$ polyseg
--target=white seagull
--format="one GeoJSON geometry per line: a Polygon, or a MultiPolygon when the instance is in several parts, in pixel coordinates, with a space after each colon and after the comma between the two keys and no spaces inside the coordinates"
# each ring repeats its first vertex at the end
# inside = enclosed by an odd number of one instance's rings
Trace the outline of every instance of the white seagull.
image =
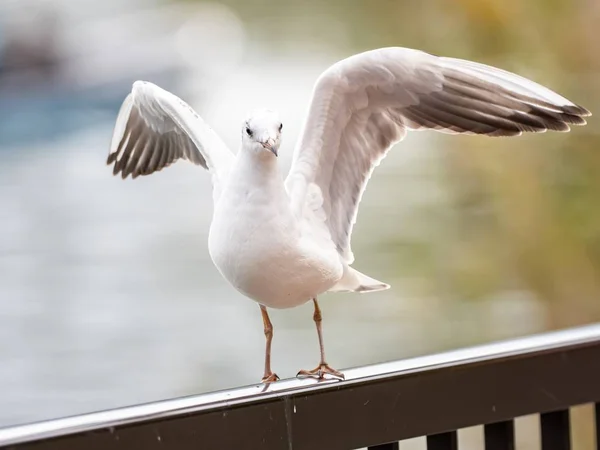
{"type": "Polygon", "coordinates": [[[403,139],[408,130],[434,130],[446,133],[516,136],[524,132],[569,131],[571,125],[584,125],[591,112],[535,82],[497,68],[465,60],[436,56],[413,49],[395,47],[377,49],[354,55],[329,66],[316,81],[304,126],[294,150],[292,166],[285,179],[279,168],[277,158],[281,142],[282,124],[276,113],[266,109],[257,110],[246,118],[241,129],[241,146],[236,156],[189,105],[176,96],[149,82],[135,81],[118,114],[107,163],[124,178],[152,174],[183,158],[208,170],[212,178],[214,208],[208,243],[212,261],[225,279],[240,292],[259,304],[263,319],[266,344],[263,383],[280,379],[271,369],[270,359],[273,330],[266,308],[292,308],[312,300],[320,347],[320,362],[314,370],[301,370],[297,376],[345,378],[343,374],[328,365],[325,358],[318,296],[326,292],[376,292],[390,287],[354,269],[350,240],[361,197],[372,172],[392,146],[403,139]]]}

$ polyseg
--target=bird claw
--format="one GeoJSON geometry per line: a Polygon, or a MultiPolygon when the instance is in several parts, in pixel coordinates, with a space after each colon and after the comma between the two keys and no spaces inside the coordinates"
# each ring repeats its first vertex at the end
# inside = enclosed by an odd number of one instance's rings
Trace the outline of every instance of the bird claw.
{"type": "Polygon", "coordinates": [[[265,384],[277,381],[280,379],[278,375],[272,372],[270,374],[266,375],[261,379],[261,383],[263,383],[265,384]]]}
{"type": "Polygon", "coordinates": [[[300,370],[296,376],[298,378],[316,378],[320,380],[325,379],[326,374],[331,376],[340,380],[344,380],[345,378],[344,374],[341,372],[332,368],[326,363],[319,364],[319,366],[312,370],[300,370]]]}

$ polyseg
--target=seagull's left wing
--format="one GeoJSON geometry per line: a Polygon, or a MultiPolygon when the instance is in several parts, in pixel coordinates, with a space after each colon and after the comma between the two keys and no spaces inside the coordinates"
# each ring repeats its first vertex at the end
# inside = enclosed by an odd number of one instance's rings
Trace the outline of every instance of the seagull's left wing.
{"type": "Polygon", "coordinates": [[[492,136],[516,136],[524,132],[569,131],[569,125],[583,125],[590,112],[550,90],[523,77],[492,67],[468,61],[434,56],[420,51],[403,48],[384,48],[359,54],[338,62],[325,71],[316,82],[304,128],[294,152],[292,167],[285,183],[296,215],[303,214],[308,192],[314,192],[315,185],[322,195],[322,206],[331,236],[342,258],[349,263],[353,260],[350,243],[352,229],[361,197],[372,171],[392,145],[403,139],[407,130],[430,129],[450,133],[477,134],[492,136]]]}

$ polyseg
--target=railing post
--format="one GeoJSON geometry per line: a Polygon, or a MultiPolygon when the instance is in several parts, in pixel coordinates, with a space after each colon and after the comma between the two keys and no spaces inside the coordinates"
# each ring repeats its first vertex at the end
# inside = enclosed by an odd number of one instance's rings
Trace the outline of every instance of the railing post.
{"type": "Polygon", "coordinates": [[[399,450],[399,442],[391,442],[393,443],[379,444],[381,445],[370,446],[369,445],[368,450],[399,450]]]}
{"type": "Polygon", "coordinates": [[[563,410],[540,414],[541,428],[541,446],[542,450],[571,450],[570,433],[570,416],[568,408],[567,410],[563,410]]]}
{"type": "Polygon", "coordinates": [[[515,446],[514,431],[514,421],[512,420],[484,425],[485,447],[486,450],[514,450],[515,446]]]}
{"type": "Polygon", "coordinates": [[[458,445],[457,432],[455,431],[448,432],[432,435],[427,436],[427,450],[458,450],[458,445]]]}
{"type": "Polygon", "coordinates": [[[600,450],[600,402],[599,402],[595,404],[595,419],[596,439],[596,450],[600,450]]]}

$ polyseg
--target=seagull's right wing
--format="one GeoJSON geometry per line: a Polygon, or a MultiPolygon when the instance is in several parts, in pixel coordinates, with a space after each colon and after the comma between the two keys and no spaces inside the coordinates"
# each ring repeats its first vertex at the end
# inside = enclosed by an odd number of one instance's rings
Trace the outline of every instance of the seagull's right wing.
{"type": "Polygon", "coordinates": [[[112,164],[114,176],[120,172],[123,179],[130,175],[134,178],[140,175],[149,175],[166,167],[180,159],[187,160],[206,169],[211,173],[214,186],[222,181],[234,158],[233,154],[220,138],[198,115],[190,106],[178,97],[150,82],[136,81],[133,85],[131,93],[125,98],[118,115],[106,164],[112,164]]]}

